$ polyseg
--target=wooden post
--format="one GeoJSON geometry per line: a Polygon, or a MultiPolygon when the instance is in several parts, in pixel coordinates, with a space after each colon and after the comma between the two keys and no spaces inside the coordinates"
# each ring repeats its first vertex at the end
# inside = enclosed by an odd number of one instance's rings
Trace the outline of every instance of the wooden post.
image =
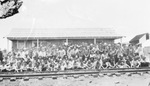
{"type": "Polygon", "coordinates": [[[37,50],[39,47],[39,39],[37,39],[37,50]]]}
{"type": "Polygon", "coordinates": [[[24,39],[24,48],[26,48],[26,41],[24,39]]]}
{"type": "Polygon", "coordinates": [[[32,41],[32,47],[34,47],[34,41],[32,41]]]}
{"type": "Polygon", "coordinates": [[[18,39],[17,41],[17,50],[18,48],[18,39]]]}
{"type": "Polygon", "coordinates": [[[122,48],[122,37],[120,40],[121,46],[122,48]]]}
{"type": "Polygon", "coordinates": [[[98,43],[97,42],[96,38],[94,38],[94,44],[98,43]]]}
{"type": "Polygon", "coordinates": [[[66,43],[68,46],[68,38],[66,38],[66,43]]]}

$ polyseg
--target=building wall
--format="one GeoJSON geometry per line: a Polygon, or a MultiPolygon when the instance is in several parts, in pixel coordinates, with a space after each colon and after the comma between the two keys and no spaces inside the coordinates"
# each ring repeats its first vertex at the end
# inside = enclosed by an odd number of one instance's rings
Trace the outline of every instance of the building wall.
{"type": "Polygon", "coordinates": [[[103,43],[101,42],[106,43],[104,42],[109,43],[114,43],[114,39],[97,39],[97,43],[103,43]]]}
{"type": "Polygon", "coordinates": [[[12,50],[16,50],[17,48],[17,41],[15,40],[13,41],[12,42],[12,50]]]}
{"type": "MultiPolygon", "coordinates": [[[[94,39],[69,39],[69,42],[76,43],[83,42],[90,43],[94,43],[94,39]]],[[[100,43],[104,42],[109,43],[114,43],[114,39],[96,39],[96,43],[100,43]]]]}
{"type": "Polygon", "coordinates": [[[71,43],[76,44],[84,42],[89,43],[94,43],[94,39],[69,39],[68,42],[71,43]]]}
{"type": "Polygon", "coordinates": [[[146,34],[139,39],[139,43],[142,43],[146,41],[147,39],[146,38],[146,34]]]}
{"type": "MultiPolygon", "coordinates": [[[[20,40],[16,41],[18,40],[13,40],[12,43],[12,50],[21,49],[26,48],[37,47],[37,41],[33,40],[20,40]]],[[[49,43],[56,44],[61,44],[66,42],[66,39],[61,39],[53,40],[55,39],[51,40],[39,40],[39,45],[38,43],[39,46],[46,45],[49,43]]],[[[89,43],[94,43],[94,39],[70,39],[69,38],[68,43],[72,43],[75,44],[84,42],[89,43]]],[[[106,42],[107,43],[114,43],[114,39],[96,39],[96,43],[106,42]]]]}

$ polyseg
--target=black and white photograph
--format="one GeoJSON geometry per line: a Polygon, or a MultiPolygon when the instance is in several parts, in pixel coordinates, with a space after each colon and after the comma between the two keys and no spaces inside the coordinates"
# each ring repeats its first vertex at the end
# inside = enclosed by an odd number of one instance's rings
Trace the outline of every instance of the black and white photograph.
{"type": "Polygon", "coordinates": [[[0,86],[150,86],[150,0],[0,0],[0,86]]]}

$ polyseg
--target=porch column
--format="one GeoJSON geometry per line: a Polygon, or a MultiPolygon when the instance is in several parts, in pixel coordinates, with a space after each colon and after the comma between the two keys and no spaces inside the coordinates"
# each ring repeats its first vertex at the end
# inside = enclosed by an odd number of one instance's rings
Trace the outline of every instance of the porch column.
{"type": "Polygon", "coordinates": [[[26,48],[26,41],[24,41],[24,48],[26,48]]]}
{"type": "Polygon", "coordinates": [[[17,50],[19,48],[18,45],[18,39],[17,42],[17,50]]]}
{"type": "Polygon", "coordinates": [[[66,43],[68,46],[68,38],[66,38],[66,43]]]}
{"type": "Polygon", "coordinates": [[[122,47],[122,38],[120,38],[120,41],[122,47]]]}
{"type": "Polygon", "coordinates": [[[96,38],[94,38],[94,44],[98,43],[97,42],[96,38]]]}
{"type": "Polygon", "coordinates": [[[37,39],[37,50],[39,47],[39,39],[37,39]]]}

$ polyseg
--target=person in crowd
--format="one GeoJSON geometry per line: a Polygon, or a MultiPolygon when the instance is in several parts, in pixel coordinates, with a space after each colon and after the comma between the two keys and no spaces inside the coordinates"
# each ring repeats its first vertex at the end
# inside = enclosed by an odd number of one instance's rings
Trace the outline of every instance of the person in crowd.
{"type": "Polygon", "coordinates": [[[83,43],[75,43],[65,45],[62,43],[51,43],[45,46],[43,45],[38,48],[25,49],[19,49],[19,50],[8,53],[7,53],[0,51],[0,70],[4,70],[10,71],[15,70],[16,72],[31,71],[39,72],[52,71],[61,71],[81,69],[94,70],[113,68],[122,68],[139,67],[141,62],[145,62],[145,58],[143,54],[141,54],[141,48],[136,48],[132,45],[126,46],[127,45],[102,43],[92,44],[93,43],[90,44],[82,42],[83,43]]]}
{"type": "Polygon", "coordinates": [[[0,61],[3,62],[3,54],[0,48],[0,61]]]}

